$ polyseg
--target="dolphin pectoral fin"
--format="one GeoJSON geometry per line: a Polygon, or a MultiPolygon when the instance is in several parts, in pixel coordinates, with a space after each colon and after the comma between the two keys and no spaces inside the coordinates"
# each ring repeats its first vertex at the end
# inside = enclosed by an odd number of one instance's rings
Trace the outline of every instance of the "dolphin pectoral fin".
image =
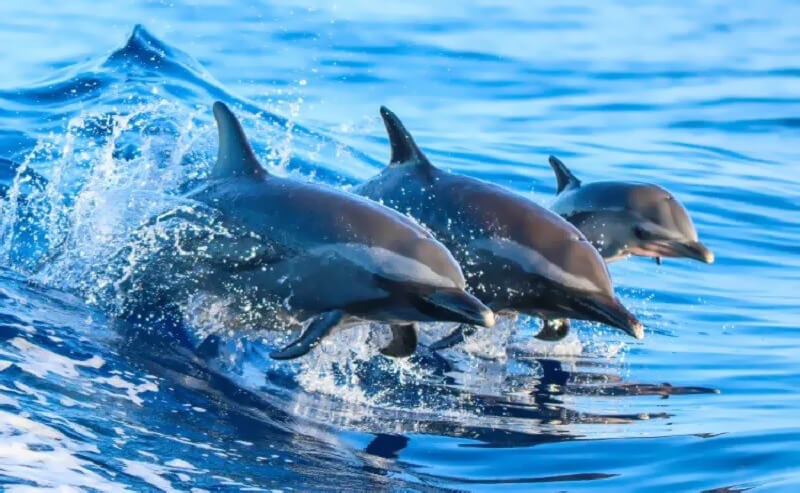
{"type": "Polygon", "coordinates": [[[472,325],[461,324],[447,336],[435,342],[429,346],[430,349],[436,351],[449,348],[461,343],[465,340],[465,338],[473,334],[477,330],[477,326],[472,325]]]}
{"type": "Polygon", "coordinates": [[[557,341],[563,339],[568,333],[570,328],[569,319],[543,319],[543,324],[542,328],[535,338],[545,341],[557,341]]]}
{"type": "Polygon", "coordinates": [[[281,349],[270,352],[270,358],[278,360],[285,360],[298,358],[306,354],[312,349],[319,344],[320,341],[331,332],[334,327],[340,323],[344,315],[341,310],[334,310],[320,315],[311,322],[298,339],[281,349]]]}
{"type": "Polygon", "coordinates": [[[567,167],[564,163],[554,156],[550,155],[548,160],[555,173],[557,181],[557,194],[560,194],[562,191],[580,187],[581,183],[567,167]]]}
{"type": "Polygon", "coordinates": [[[661,256],[656,256],[655,259],[655,263],[656,261],[657,265],[662,265],[663,261],[661,256]]]}
{"type": "Polygon", "coordinates": [[[415,324],[391,324],[392,339],[388,345],[380,349],[381,354],[396,358],[402,358],[410,356],[414,353],[418,343],[418,337],[415,324]]]}

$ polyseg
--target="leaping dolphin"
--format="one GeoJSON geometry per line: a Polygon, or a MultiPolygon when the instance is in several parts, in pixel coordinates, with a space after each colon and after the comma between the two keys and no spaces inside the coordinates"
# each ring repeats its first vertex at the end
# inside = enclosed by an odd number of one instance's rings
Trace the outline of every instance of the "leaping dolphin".
{"type": "MultiPolygon", "coordinates": [[[[410,215],[429,228],[453,253],[465,270],[468,284],[472,292],[494,311],[515,311],[539,316],[545,320],[545,328],[538,338],[557,339],[566,334],[567,326],[555,320],[566,317],[601,322],[620,329],[637,338],[643,338],[643,327],[615,296],[607,267],[597,252],[576,228],[555,214],[529,200],[502,187],[473,178],[444,171],[434,166],[418,147],[397,116],[383,106],[380,110],[392,146],[390,163],[382,172],[356,189],[358,193],[410,215]]],[[[465,333],[475,329],[462,325],[449,336],[433,345],[434,349],[448,347],[462,340],[465,333]]]]}
{"type": "Polygon", "coordinates": [[[610,262],[632,255],[652,257],[660,264],[663,257],[685,257],[713,264],[715,254],[698,240],[698,235],[686,209],[671,193],[658,185],[632,182],[607,181],[584,184],[556,157],[550,155],[549,162],[555,173],[557,181],[557,198],[552,207],[554,211],[575,225],[598,250],[605,259],[610,262]]]}
{"type": "Polygon", "coordinates": [[[358,319],[391,323],[394,341],[381,352],[391,356],[408,356],[416,347],[415,321],[450,321],[489,326],[494,324],[494,314],[476,298],[465,291],[466,281],[459,266],[448,250],[420,225],[391,209],[353,194],[330,187],[271,175],[258,162],[237,119],[225,104],[216,101],[212,107],[219,131],[218,159],[208,182],[188,194],[189,198],[208,206],[217,213],[215,230],[224,230],[223,234],[195,234],[189,240],[176,243],[176,250],[190,250],[189,264],[168,275],[191,278],[190,290],[238,297],[251,311],[278,305],[298,320],[311,320],[297,341],[271,354],[274,359],[292,359],[306,354],[336,327],[340,327],[358,319]]]}

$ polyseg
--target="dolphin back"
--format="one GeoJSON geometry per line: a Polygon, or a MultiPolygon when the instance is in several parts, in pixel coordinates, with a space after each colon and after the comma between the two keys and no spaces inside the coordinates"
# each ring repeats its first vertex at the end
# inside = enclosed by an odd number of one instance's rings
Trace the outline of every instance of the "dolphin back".
{"type": "Polygon", "coordinates": [[[615,211],[626,211],[639,212],[661,202],[671,199],[671,194],[660,186],[644,183],[630,182],[602,181],[589,183],[575,190],[560,195],[553,205],[553,209],[561,215],[570,215],[582,212],[615,211]]]}

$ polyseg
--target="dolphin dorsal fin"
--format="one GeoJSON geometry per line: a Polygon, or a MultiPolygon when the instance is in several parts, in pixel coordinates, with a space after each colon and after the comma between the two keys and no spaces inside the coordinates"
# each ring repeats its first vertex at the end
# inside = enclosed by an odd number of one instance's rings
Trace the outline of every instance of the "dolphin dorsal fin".
{"type": "Polygon", "coordinates": [[[215,179],[241,176],[262,177],[269,175],[256,158],[238,119],[224,103],[218,101],[213,104],[213,112],[217,123],[219,140],[218,158],[210,176],[215,179]]]}
{"type": "Polygon", "coordinates": [[[382,117],[388,134],[391,147],[391,157],[389,166],[395,166],[408,164],[412,164],[422,166],[432,166],[428,159],[416,144],[413,138],[396,115],[385,106],[381,106],[380,113],[382,117]]]}
{"type": "Polygon", "coordinates": [[[554,156],[550,155],[549,158],[549,162],[555,173],[557,181],[557,194],[560,194],[562,191],[580,187],[581,183],[566,166],[564,163],[554,156]]]}

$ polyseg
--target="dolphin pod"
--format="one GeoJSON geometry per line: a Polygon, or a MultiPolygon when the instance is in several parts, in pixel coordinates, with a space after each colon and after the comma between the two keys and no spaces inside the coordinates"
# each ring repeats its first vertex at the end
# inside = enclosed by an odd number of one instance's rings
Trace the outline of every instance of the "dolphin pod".
{"type": "MultiPolygon", "coordinates": [[[[219,136],[218,158],[207,181],[185,197],[214,212],[208,216],[187,214],[221,228],[223,234],[197,235],[168,243],[182,251],[199,252],[203,255],[176,256],[171,269],[154,271],[150,278],[176,280],[180,293],[170,287],[168,296],[198,292],[237,297],[249,308],[277,307],[274,315],[306,324],[297,340],[271,353],[273,359],[293,359],[309,353],[327,334],[361,320],[389,323],[393,339],[380,351],[389,357],[407,357],[417,349],[417,322],[446,321],[460,324],[451,334],[430,346],[435,350],[454,346],[480,326],[492,327],[495,312],[526,313],[544,320],[538,339],[557,340],[569,332],[568,318],[594,321],[615,327],[640,340],[645,334],[641,324],[616,296],[606,263],[626,255],[688,257],[711,263],[714,255],[700,242],[686,209],[665,190],[655,185],[614,182],[583,184],[555,157],[549,159],[558,179],[558,196],[552,212],[518,194],[482,180],[441,170],[430,162],[396,115],[384,107],[380,109],[392,150],[389,164],[381,173],[355,188],[355,194],[337,188],[270,175],[258,162],[237,118],[223,102],[212,105],[219,136]]],[[[168,217],[169,213],[150,220],[157,223],[168,217]]]]}
{"type": "MultiPolygon", "coordinates": [[[[391,162],[382,172],[357,188],[358,193],[410,215],[428,227],[452,252],[464,268],[471,291],[494,311],[514,311],[538,316],[547,321],[539,338],[556,340],[566,334],[567,326],[558,319],[573,318],[600,322],[620,329],[637,338],[643,338],[643,328],[634,315],[624,307],[614,293],[606,264],[596,250],[575,227],[557,215],[529,200],[502,187],[473,178],[441,170],[431,163],[395,114],[383,106],[380,111],[391,143],[391,162]]],[[[433,345],[434,349],[446,348],[461,341],[474,328],[463,324],[449,336],[433,345]]]]}
{"type": "Polygon", "coordinates": [[[663,257],[683,257],[710,263],[714,261],[714,254],[698,240],[698,235],[686,209],[671,193],[658,185],[643,183],[608,181],[584,184],[556,157],[550,155],[549,162],[555,173],[557,181],[557,198],[552,206],[553,210],[576,226],[598,250],[607,261],[611,262],[631,255],[653,257],[660,264],[663,257]]]}

